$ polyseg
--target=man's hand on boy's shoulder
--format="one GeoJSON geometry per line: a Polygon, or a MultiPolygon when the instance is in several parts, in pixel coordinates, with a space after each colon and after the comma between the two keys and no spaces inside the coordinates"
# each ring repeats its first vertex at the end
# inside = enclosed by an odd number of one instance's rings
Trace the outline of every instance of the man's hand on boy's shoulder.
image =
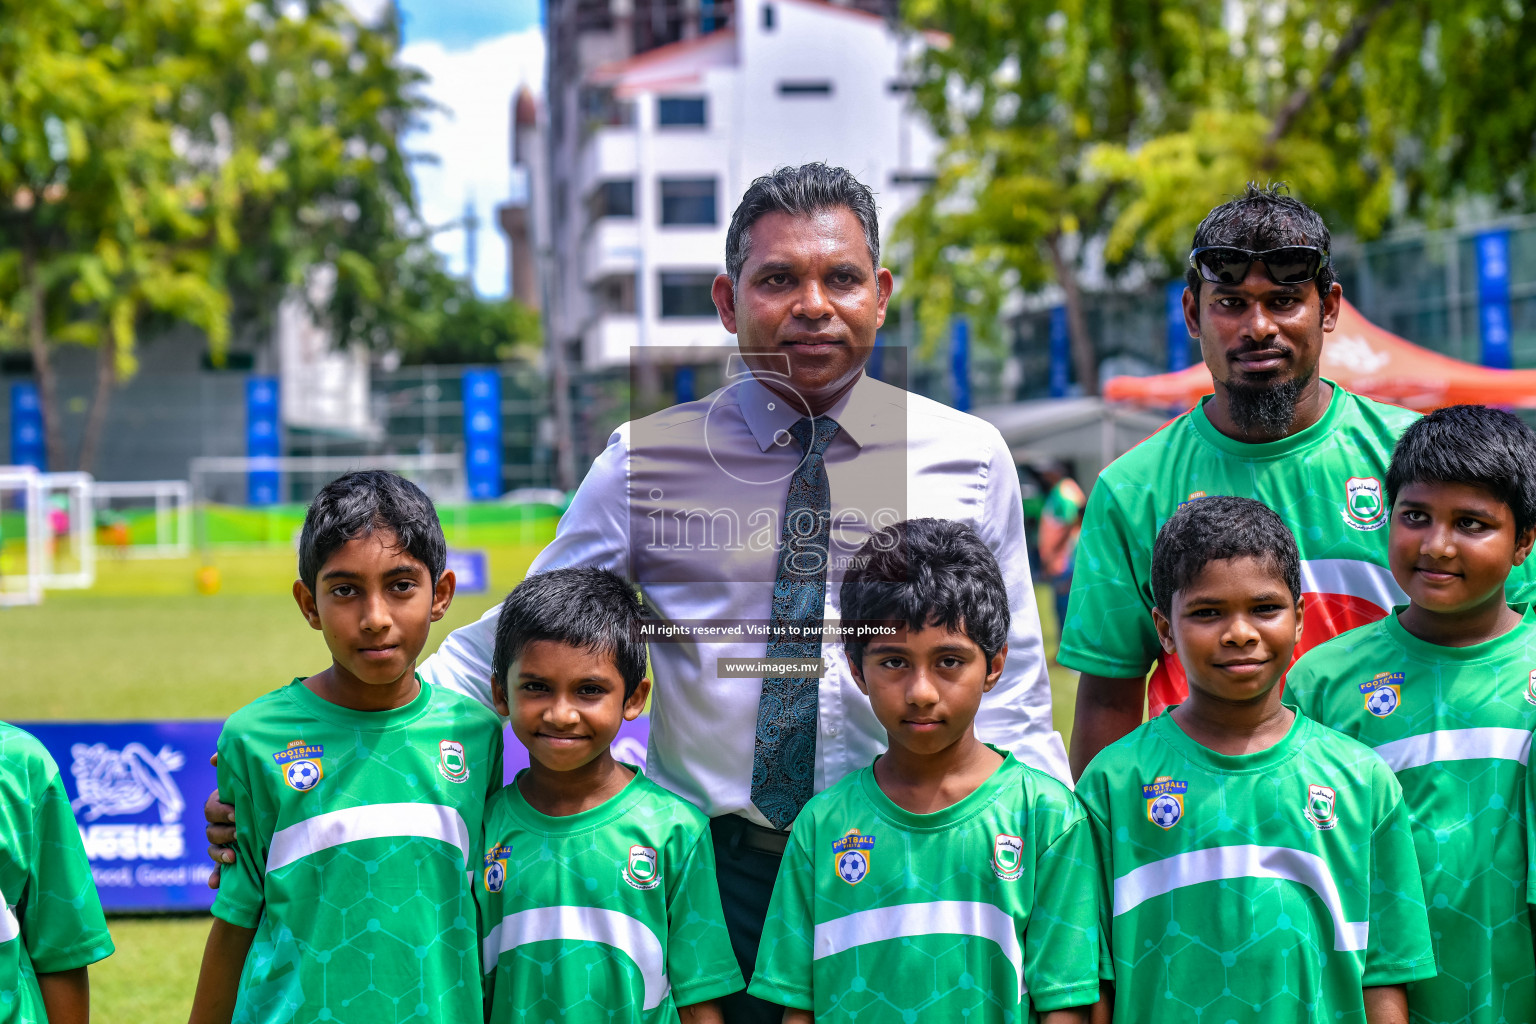
{"type": "MultiPolygon", "coordinates": [[[[216,788],[209,796],[205,804],[206,837],[209,843],[208,856],[217,865],[208,878],[208,885],[212,890],[219,887],[220,872],[219,866],[235,863],[235,853],[233,846],[235,834],[233,805],[220,802],[219,793],[216,788]]],[[[210,759],[210,764],[217,768],[218,756],[216,752],[210,759]]]]}

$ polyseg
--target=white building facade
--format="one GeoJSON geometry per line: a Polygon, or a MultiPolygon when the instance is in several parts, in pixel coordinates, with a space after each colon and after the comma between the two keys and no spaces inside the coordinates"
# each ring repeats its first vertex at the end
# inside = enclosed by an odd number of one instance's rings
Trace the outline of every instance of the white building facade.
{"type": "Polygon", "coordinates": [[[546,183],[534,172],[535,221],[542,230],[541,295],[548,304],[546,326],[571,365],[593,370],[626,364],[634,347],[729,345],[710,298],[710,283],[724,268],[724,239],[731,214],[751,180],[778,167],[818,160],[846,167],[876,192],[883,236],[931,180],[939,143],[911,103],[910,82],[923,47],[936,41],[897,27],[881,15],[824,0],[735,0],[724,26],[616,61],[595,64],[588,53],[580,82],[556,81],[552,64],[548,103],[568,105],[564,131],[534,130],[545,150],[546,183]]]}

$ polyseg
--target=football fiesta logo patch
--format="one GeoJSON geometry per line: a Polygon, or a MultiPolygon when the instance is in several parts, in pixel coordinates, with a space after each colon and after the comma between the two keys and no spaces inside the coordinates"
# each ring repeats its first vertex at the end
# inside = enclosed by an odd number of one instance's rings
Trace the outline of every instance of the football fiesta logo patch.
{"type": "Polygon", "coordinates": [[[627,862],[622,872],[626,882],[636,889],[647,890],[655,888],[660,882],[657,851],[653,848],[634,844],[630,848],[627,862]]]}
{"type": "Polygon", "coordinates": [[[1009,881],[1019,878],[1023,869],[1022,857],[1023,841],[1021,837],[1007,834],[998,834],[995,838],[992,866],[999,878],[1009,881]]]}
{"type": "Polygon", "coordinates": [[[1187,791],[1187,782],[1175,780],[1168,776],[1157,776],[1152,784],[1143,784],[1142,794],[1146,801],[1148,820],[1165,830],[1171,829],[1181,819],[1184,812],[1184,797],[1187,791]]]}
{"type": "Polygon", "coordinates": [[[858,829],[851,829],[841,838],[833,843],[835,868],[838,876],[848,884],[855,885],[861,882],[868,874],[870,867],[870,851],[875,843],[874,836],[863,835],[858,829]]]}
{"type": "Polygon", "coordinates": [[[494,893],[502,891],[506,878],[507,864],[511,851],[510,845],[498,844],[485,854],[483,879],[486,891],[494,893]]]}
{"type": "Polygon", "coordinates": [[[1528,676],[1528,682],[1525,694],[1526,701],[1536,705],[1536,670],[1532,670],[1528,676]]]}
{"type": "Polygon", "coordinates": [[[1392,714],[1400,705],[1404,673],[1400,672],[1382,672],[1375,675],[1370,681],[1359,684],[1359,689],[1364,698],[1364,707],[1372,715],[1379,718],[1384,718],[1392,714]]]}
{"type": "Polygon", "coordinates": [[[272,754],[273,759],[283,771],[284,781],[293,789],[303,792],[313,789],[323,777],[322,759],[324,746],[306,744],[300,739],[289,743],[286,749],[272,754]]]}
{"type": "Polygon", "coordinates": [[[1320,830],[1332,829],[1337,823],[1335,803],[1335,791],[1329,787],[1310,783],[1305,813],[1307,818],[1320,830]]]}
{"type": "Polygon", "coordinates": [[[450,782],[460,783],[466,781],[470,774],[462,744],[451,740],[440,741],[440,759],[437,767],[441,775],[450,782]]]}
{"type": "Polygon", "coordinates": [[[1345,502],[1343,508],[1343,520],[1353,528],[1365,531],[1377,530],[1386,522],[1387,513],[1381,481],[1374,477],[1350,477],[1345,484],[1345,502]]]}

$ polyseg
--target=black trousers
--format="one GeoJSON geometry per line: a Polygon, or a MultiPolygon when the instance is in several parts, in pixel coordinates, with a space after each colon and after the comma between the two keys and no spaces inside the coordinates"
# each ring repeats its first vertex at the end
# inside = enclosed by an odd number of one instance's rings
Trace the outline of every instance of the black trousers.
{"type": "MultiPolygon", "coordinates": [[[[732,947],[744,978],[750,984],[774,883],[783,854],[782,838],[785,834],[761,828],[736,815],[726,815],[712,819],[711,828],[722,905],[732,947]]],[[[721,1003],[726,1024],[780,1024],[784,1007],[749,996],[743,991],[724,997],[721,1003]]]]}

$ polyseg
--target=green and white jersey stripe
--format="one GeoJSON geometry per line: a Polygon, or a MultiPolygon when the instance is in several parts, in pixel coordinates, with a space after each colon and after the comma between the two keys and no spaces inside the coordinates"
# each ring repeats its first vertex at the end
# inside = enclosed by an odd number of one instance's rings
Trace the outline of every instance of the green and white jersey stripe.
{"type": "Polygon", "coordinates": [[[1070,792],[1058,782],[1008,757],[988,781],[963,800],[934,814],[913,814],[896,805],[879,789],[871,767],[855,773],[811,800],[797,818],[777,881],[749,992],[773,1003],[814,1011],[817,1021],[878,1024],[932,1020],[1024,1024],[1051,1010],[1091,1004],[1097,999],[1097,871],[1086,821],[1070,792]]]}
{"type": "Polygon", "coordinates": [[[0,721],[0,1024],[40,1024],[46,1020],[35,975],[70,970],[97,962],[114,951],[76,822],[56,765],[41,743],[24,731],[0,721]]]}
{"type": "Polygon", "coordinates": [[[1221,755],[1196,743],[1165,713],[1101,752],[1077,784],[1103,866],[1101,897],[1107,941],[1100,970],[1115,985],[1115,1021],[1142,1024],[1228,1020],[1365,1021],[1362,987],[1415,981],[1434,975],[1434,963],[1408,817],[1397,782],[1382,760],[1362,745],[1299,715],[1284,740],[1265,751],[1239,756],[1221,755]]]}
{"type": "Polygon", "coordinates": [[[656,785],[637,770],[635,777],[616,797],[579,814],[552,818],[530,807],[515,783],[494,796],[487,806],[485,841],[474,891],[480,910],[487,1016],[489,1022],[602,1021],[617,1024],[675,1024],[678,1008],[724,996],[744,987],[721,911],[708,819],[692,805],[656,785]]]}
{"type": "Polygon", "coordinates": [[[238,1024],[355,1020],[378,1024],[412,1021],[475,1021],[481,1014],[478,935],[470,884],[478,859],[485,799],[502,783],[501,723],[475,701],[424,684],[418,697],[403,708],[379,712],[358,712],[328,703],[296,680],[233,714],[219,740],[219,790],[236,808],[238,859],[223,869],[214,915],[257,932],[243,972],[234,1020],[238,1024]]]}
{"type": "Polygon", "coordinates": [[[1527,809],[1529,751],[1536,712],[1536,615],[1522,605],[1520,625],[1500,638],[1474,646],[1450,648],[1427,643],[1404,631],[1395,612],[1377,623],[1348,632],[1304,655],[1288,673],[1287,694],[1307,715],[1371,746],[1398,776],[1412,823],[1440,975],[1409,987],[1409,1010],[1413,1021],[1477,1024],[1536,1020],[1536,959],[1525,891],[1532,822],[1527,809]]]}

